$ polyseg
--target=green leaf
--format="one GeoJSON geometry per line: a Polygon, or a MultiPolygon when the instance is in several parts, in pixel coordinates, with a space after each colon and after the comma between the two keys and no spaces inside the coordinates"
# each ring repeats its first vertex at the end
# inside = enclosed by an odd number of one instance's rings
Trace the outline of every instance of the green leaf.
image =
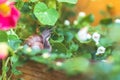
{"type": "Polygon", "coordinates": [[[83,21],[85,21],[91,23],[94,21],[94,16],[95,15],[91,14],[89,15],[84,18],[83,17],[83,21]]]}
{"type": "Polygon", "coordinates": [[[103,19],[99,22],[102,24],[107,25],[112,23],[112,18],[106,18],[104,19],[103,19]]]}
{"type": "Polygon", "coordinates": [[[65,40],[69,42],[74,38],[74,34],[70,31],[67,31],[65,34],[65,40]]]}
{"type": "Polygon", "coordinates": [[[0,76],[0,80],[2,80],[2,76],[0,76]]]}
{"type": "Polygon", "coordinates": [[[53,52],[58,53],[66,53],[67,51],[67,49],[64,44],[57,42],[56,42],[52,45],[53,49],[53,52]]]}
{"type": "Polygon", "coordinates": [[[120,41],[120,37],[119,32],[120,32],[120,28],[119,24],[114,24],[113,27],[110,28],[109,33],[110,34],[108,34],[111,41],[115,42],[119,42],[120,41]]]}
{"type": "Polygon", "coordinates": [[[48,9],[46,5],[47,4],[41,3],[43,2],[38,2],[35,6],[34,10],[35,14],[39,13],[40,12],[44,12],[48,9]]]}
{"type": "Polygon", "coordinates": [[[19,38],[15,35],[8,35],[9,40],[17,40],[19,38]]]}
{"type": "Polygon", "coordinates": [[[110,38],[101,38],[100,40],[100,44],[105,47],[113,46],[112,45],[112,40],[111,42],[110,38]]]}
{"type": "Polygon", "coordinates": [[[54,25],[55,24],[57,20],[59,15],[58,16],[58,12],[53,8],[49,8],[49,10],[46,5],[44,3],[40,2],[36,4],[34,9],[34,13],[37,18],[42,24],[47,25],[54,25]]]}
{"type": "Polygon", "coordinates": [[[9,39],[8,43],[11,48],[15,50],[20,46],[21,40],[15,35],[9,35],[8,38],[9,39]]]}
{"type": "Polygon", "coordinates": [[[78,0],[56,0],[59,2],[65,2],[73,4],[76,4],[78,0]]]}
{"type": "Polygon", "coordinates": [[[15,68],[12,68],[11,71],[14,75],[19,75],[23,73],[15,68]]]}
{"type": "Polygon", "coordinates": [[[8,37],[6,32],[4,31],[0,31],[0,42],[7,42],[8,41],[8,37]]]}
{"type": "Polygon", "coordinates": [[[64,38],[65,37],[61,34],[58,34],[56,33],[50,37],[52,38],[51,41],[52,42],[63,42],[64,38]]]}
{"type": "Polygon", "coordinates": [[[75,74],[80,72],[84,72],[87,71],[87,70],[89,66],[89,61],[87,59],[80,57],[76,58],[78,57],[70,59],[66,61],[65,61],[63,65],[63,69],[69,74],[75,74]]]}
{"type": "Polygon", "coordinates": [[[32,2],[37,2],[39,0],[29,0],[32,2]]]}
{"type": "Polygon", "coordinates": [[[73,43],[72,43],[70,47],[70,49],[72,52],[77,51],[79,46],[77,44],[73,43]]]}
{"type": "Polygon", "coordinates": [[[16,55],[15,55],[11,57],[11,61],[15,63],[16,62],[18,61],[19,57],[16,55]]]}

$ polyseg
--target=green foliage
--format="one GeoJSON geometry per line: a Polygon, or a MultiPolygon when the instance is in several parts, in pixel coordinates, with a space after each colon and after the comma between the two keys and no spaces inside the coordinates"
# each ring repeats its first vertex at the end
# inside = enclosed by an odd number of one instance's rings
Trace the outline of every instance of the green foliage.
{"type": "Polygon", "coordinates": [[[65,2],[75,4],[77,3],[77,0],[56,0],[59,2],[65,2]]]}
{"type": "Polygon", "coordinates": [[[46,4],[42,3],[43,2],[39,2],[35,5],[34,12],[34,13],[37,18],[42,24],[47,25],[54,25],[56,22],[59,16],[57,11],[53,8],[47,8],[46,4]]]}
{"type": "Polygon", "coordinates": [[[64,63],[62,67],[66,70],[68,74],[75,74],[81,72],[86,72],[88,68],[89,64],[89,61],[84,58],[78,58],[80,57],[76,58],[78,57],[70,59],[69,59],[66,61],[64,63]],[[84,62],[84,63],[83,64],[83,62],[84,62]]]}
{"type": "Polygon", "coordinates": [[[8,37],[6,32],[4,31],[0,31],[0,42],[7,42],[8,41],[8,37]]]}
{"type": "Polygon", "coordinates": [[[64,44],[57,42],[56,42],[52,45],[54,49],[53,52],[60,53],[66,53],[67,51],[67,49],[64,44]]]}
{"type": "MultiPolygon", "coordinates": [[[[4,31],[0,31],[0,42],[4,42],[8,43],[8,54],[9,52],[8,58],[4,59],[2,63],[3,63],[2,70],[3,74],[0,77],[1,80],[5,80],[5,77],[9,79],[12,74],[16,75],[23,74],[16,68],[19,67],[24,67],[24,65],[27,61],[32,60],[40,63],[45,64],[49,67],[53,68],[53,69],[65,71],[68,75],[69,74],[73,75],[82,74],[87,77],[91,76],[92,80],[120,80],[120,76],[119,78],[120,72],[120,58],[119,60],[120,54],[120,44],[119,46],[120,38],[119,32],[120,30],[119,23],[115,23],[112,18],[109,18],[101,20],[100,22],[101,23],[96,26],[92,26],[92,21],[93,23],[95,19],[93,14],[85,15],[81,16],[77,15],[76,23],[72,22],[69,22],[66,17],[70,17],[68,13],[70,13],[71,9],[71,8],[68,4],[76,4],[78,0],[29,0],[25,2],[21,0],[17,0],[16,2],[16,6],[21,12],[21,17],[15,29],[13,30],[4,31]],[[52,51],[48,52],[47,50],[33,49],[27,45],[24,44],[26,39],[31,35],[36,34],[41,34],[43,30],[51,28],[51,36],[49,41],[52,47],[52,51]],[[92,35],[97,32],[97,37],[92,35]],[[10,73],[10,76],[6,76],[7,73],[10,73]],[[85,27],[89,28],[87,29],[89,30],[84,30],[85,27]],[[101,46],[102,46],[102,49],[98,50],[101,46]],[[66,4],[68,5],[63,5],[64,3],[68,3],[66,4]],[[84,39],[81,41],[80,37],[84,39]],[[64,21],[68,21],[66,24],[64,21]],[[80,35],[78,32],[81,31],[80,35]],[[99,39],[98,35],[100,35],[99,39]],[[99,52],[99,54],[96,53],[99,52]]],[[[34,41],[33,39],[33,43],[34,45],[34,41]]]]}

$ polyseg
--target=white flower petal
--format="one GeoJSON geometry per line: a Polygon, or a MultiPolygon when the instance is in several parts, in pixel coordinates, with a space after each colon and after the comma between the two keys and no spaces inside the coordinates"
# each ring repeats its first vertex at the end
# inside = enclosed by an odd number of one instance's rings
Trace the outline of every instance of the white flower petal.
{"type": "Polygon", "coordinates": [[[79,12],[78,16],[81,17],[85,17],[86,15],[86,13],[84,12],[79,12]]]}
{"type": "Polygon", "coordinates": [[[88,32],[88,27],[85,27],[83,28],[79,31],[77,35],[78,35],[78,39],[83,42],[89,39],[91,39],[91,36],[88,32]]]}
{"type": "Polygon", "coordinates": [[[105,53],[106,48],[102,46],[101,46],[99,47],[98,48],[96,54],[97,55],[105,53]]]}
{"type": "Polygon", "coordinates": [[[50,57],[52,55],[49,53],[44,53],[43,52],[42,57],[46,59],[50,57]]]}
{"type": "Polygon", "coordinates": [[[87,39],[91,39],[92,36],[89,34],[87,34],[87,39]]]}
{"type": "Polygon", "coordinates": [[[62,66],[63,63],[59,61],[57,62],[56,63],[57,66],[62,66]]]}
{"type": "Polygon", "coordinates": [[[64,23],[64,24],[68,26],[69,24],[70,26],[70,21],[69,20],[65,20],[64,23]]]}
{"type": "Polygon", "coordinates": [[[99,42],[100,38],[101,35],[99,33],[95,32],[94,34],[93,32],[92,38],[96,43],[97,44],[99,42]]]}
{"type": "Polygon", "coordinates": [[[79,24],[78,23],[78,21],[76,20],[72,23],[75,25],[79,24]]]}
{"type": "Polygon", "coordinates": [[[114,23],[115,22],[116,23],[120,23],[120,19],[115,19],[114,23]]]}
{"type": "Polygon", "coordinates": [[[78,39],[81,41],[85,41],[89,38],[87,38],[88,36],[88,32],[87,34],[88,28],[89,27],[85,27],[81,29],[78,33],[78,39]]]}

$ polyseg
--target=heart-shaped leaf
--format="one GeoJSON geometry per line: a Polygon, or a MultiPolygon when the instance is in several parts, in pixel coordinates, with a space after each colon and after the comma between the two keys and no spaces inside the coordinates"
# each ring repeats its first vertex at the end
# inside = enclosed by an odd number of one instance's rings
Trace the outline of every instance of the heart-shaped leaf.
{"type": "Polygon", "coordinates": [[[44,3],[40,2],[39,2],[35,5],[34,12],[34,13],[37,18],[42,24],[47,25],[54,25],[56,22],[58,18],[58,16],[59,16],[57,11],[53,8],[47,8],[47,7],[44,3]]]}

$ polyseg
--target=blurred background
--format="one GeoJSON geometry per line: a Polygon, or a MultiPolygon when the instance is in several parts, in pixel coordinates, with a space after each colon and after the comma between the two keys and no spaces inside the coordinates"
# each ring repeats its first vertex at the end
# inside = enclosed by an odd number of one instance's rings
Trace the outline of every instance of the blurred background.
{"type": "Polygon", "coordinates": [[[101,19],[105,18],[114,17],[115,18],[119,18],[120,16],[120,0],[78,0],[78,3],[76,4],[75,11],[77,13],[81,12],[81,11],[86,13],[87,14],[92,14],[90,13],[94,14],[95,18],[95,22],[94,20],[93,25],[97,25],[101,19]]]}

